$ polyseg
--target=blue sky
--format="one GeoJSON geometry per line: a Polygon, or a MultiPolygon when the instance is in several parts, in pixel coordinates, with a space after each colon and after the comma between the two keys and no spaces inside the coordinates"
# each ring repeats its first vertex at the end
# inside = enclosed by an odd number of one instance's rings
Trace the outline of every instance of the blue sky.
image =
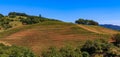
{"type": "Polygon", "coordinates": [[[99,23],[104,24],[111,24],[120,25],[120,0],[0,0],[0,13],[5,14],[3,15],[7,15],[10,12],[14,12],[12,11],[18,12],[22,12],[33,15],[38,15],[40,14],[45,17],[58,19],[61,20],[68,22],[73,22],[79,18],[92,19],[99,22],[99,23]]]}

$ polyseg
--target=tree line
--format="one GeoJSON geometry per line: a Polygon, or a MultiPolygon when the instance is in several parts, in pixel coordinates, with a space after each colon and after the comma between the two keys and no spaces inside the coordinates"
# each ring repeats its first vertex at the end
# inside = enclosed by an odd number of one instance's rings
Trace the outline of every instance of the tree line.
{"type": "MultiPolygon", "coordinates": [[[[62,22],[62,21],[54,19],[46,18],[47,17],[42,17],[41,14],[38,16],[29,15],[25,13],[14,12],[10,12],[10,14],[9,12],[7,16],[5,16],[2,14],[0,14],[0,29],[3,28],[3,29],[7,29],[11,28],[15,26],[17,26],[21,24],[22,25],[26,25],[39,23],[49,21],[57,21],[62,22]]],[[[99,25],[99,23],[93,20],[83,19],[81,18],[77,20],[74,22],[77,24],[92,25],[99,25]]]]}
{"type": "Polygon", "coordinates": [[[99,25],[99,23],[93,20],[83,19],[81,18],[77,20],[74,22],[78,24],[89,25],[99,25]]]}
{"type": "Polygon", "coordinates": [[[17,25],[21,24],[22,25],[26,25],[39,23],[47,21],[57,21],[62,22],[62,21],[54,19],[47,18],[40,16],[42,15],[37,16],[29,15],[25,13],[14,12],[10,12],[10,14],[9,12],[7,16],[5,16],[2,14],[0,14],[0,27],[4,29],[12,28],[13,26],[12,25],[16,25],[17,27],[17,25]],[[12,24],[11,26],[11,22],[12,24]],[[18,24],[16,24],[16,23],[17,23],[18,24]]]}

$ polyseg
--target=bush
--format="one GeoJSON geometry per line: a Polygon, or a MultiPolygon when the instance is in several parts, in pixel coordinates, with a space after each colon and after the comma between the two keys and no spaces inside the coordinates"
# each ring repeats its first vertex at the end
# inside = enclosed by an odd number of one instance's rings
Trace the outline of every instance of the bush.
{"type": "Polygon", "coordinates": [[[119,46],[120,48],[120,34],[119,33],[114,35],[113,35],[112,39],[116,41],[115,45],[119,46]]]}
{"type": "Polygon", "coordinates": [[[76,47],[74,47],[74,48],[70,46],[66,46],[61,48],[58,50],[54,48],[51,49],[46,52],[41,53],[45,55],[41,55],[44,57],[119,57],[120,55],[120,49],[112,44],[107,42],[102,39],[97,39],[99,40],[91,41],[90,40],[86,41],[86,43],[81,47],[82,46],[76,47]]]}
{"type": "Polygon", "coordinates": [[[8,16],[11,18],[15,18],[17,16],[13,15],[8,16]]]}
{"type": "Polygon", "coordinates": [[[4,24],[1,26],[5,29],[11,28],[12,26],[8,24],[4,24]]]}
{"type": "Polygon", "coordinates": [[[44,57],[62,57],[62,56],[58,50],[54,47],[53,47],[49,48],[50,49],[46,52],[43,52],[42,55],[44,57]]]}
{"type": "Polygon", "coordinates": [[[90,57],[89,53],[87,52],[82,52],[83,57],[90,57]]]}
{"type": "Polygon", "coordinates": [[[27,24],[33,24],[41,22],[38,20],[40,19],[33,19],[35,18],[31,19],[33,18],[29,18],[25,19],[21,19],[20,21],[24,24],[24,23],[27,24]]]}
{"type": "Polygon", "coordinates": [[[0,19],[0,26],[1,26],[5,29],[11,28],[12,27],[9,23],[12,21],[9,19],[4,18],[0,19]]]}
{"type": "Polygon", "coordinates": [[[86,42],[82,47],[81,50],[84,51],[89,52],[87,53],[91,54],[95,53],[96,50],[95,49],[94,42],[89,40],[87,41],[86,42]]]}
{"type": "Polygon", "coordinates": [[[4,44],[0,44],[0,57],[37,57],[28,49],[23,47],[13,46],[5,46],[4,44]]]}
{"type": "Polygon", "coordinates": [[[51,48],[47,51],[42,53],[42,56],[45,57],[82,57],[82,53],[79,51],[69,46],[65,46],[67,47],[60,48],[60,50],[58,50],[55,48],[51,48]]]}

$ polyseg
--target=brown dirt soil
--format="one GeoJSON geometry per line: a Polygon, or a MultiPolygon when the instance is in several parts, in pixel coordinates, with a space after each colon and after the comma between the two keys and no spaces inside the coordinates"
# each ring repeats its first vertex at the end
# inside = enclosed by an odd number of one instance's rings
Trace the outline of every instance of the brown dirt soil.
{"type": "Polygon", "coordinates": [[[24,31],[23,31],[15,33],[7,37],[4,38],[7,39],[12,39],[10,40],[15,39],[22,39],[22,37],[29,35],[34,35],[32,34],[36,33],[36,31],[28,30],[24,31]]]}
{"type": "MultiPolygon", "coordinates": [[[[9,44],[15,45],[24,46],[29,48],[33,50],[36,54],[40,54],[41,51],[45,49],[46,49],[51,46],[55,46],[60,47],[64,45],[68,42],[75,42],[75,44],[78,42],[84,41],[90,39],[88,40],[92,40],[100,37],[102,38],[100,34],[100,36],[98,35],[92,35],[88,33],[89,34],[80,34],[82,33],[74,34],[60,34],[62,33],[66,33],[65,31],[70,29],[67,27],[65,29],[57,30],[53,29],[49,29],[49,27],[47,28],[42,28],[41,26],[41,29],[38,25],[38,27],[32,29],[28,29],[23,31],[20,31],[16,33],[12,34],[11,35],[1,39],[0,42],[1,43],[5,43],[7,45],[11,45],[9,44]]],[[[87,32],[87,30],[90,31],[97,33],[99,33],[98,31],[94,31],[90,29],[83,27],[81,27],[86,29],[87,32]]]]}

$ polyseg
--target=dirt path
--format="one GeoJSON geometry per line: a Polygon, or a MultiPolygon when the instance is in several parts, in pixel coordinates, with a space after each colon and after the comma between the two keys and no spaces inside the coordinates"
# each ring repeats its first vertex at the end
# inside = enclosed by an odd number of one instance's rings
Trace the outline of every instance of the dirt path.
{"type": "Polygon", "coordinates": [[[76,25],[84,29],[95,33],[98,33],[103,34],[101,32],[97,31],[93,28],[88,28],[82,25],[76,25]]]}
{"type": "Polygon", "coordinates": [[[84,29],[95,33],[104,34],[114,34],[118,33],[120,32],[116,31],[109,29],[101,27],[97,26],[99,27],[95,26],[91,26],[79,25],[78,24],[76,25],[84,29]]]}

